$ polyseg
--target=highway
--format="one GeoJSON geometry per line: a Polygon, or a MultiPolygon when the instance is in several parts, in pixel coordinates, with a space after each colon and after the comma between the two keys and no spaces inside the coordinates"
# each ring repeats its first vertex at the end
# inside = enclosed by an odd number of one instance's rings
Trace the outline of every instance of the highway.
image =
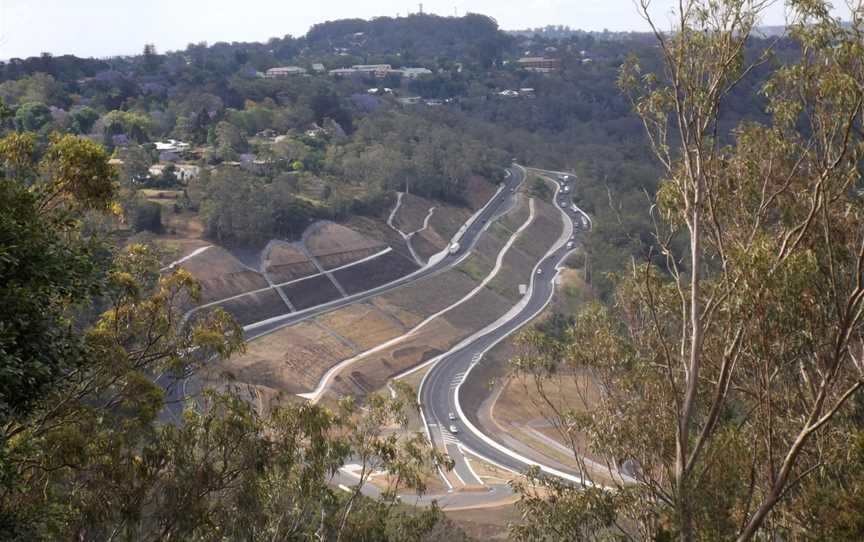
{"type": "Polygon", "coordinates": [[[477,428],[463,412],[459,400],[461,386],[470,371],[480,360],[485,352],[529,322],[543,310],[552,298],[558,267],[573,249],[568,247],[574,231],[583,228],[583,218],[590,220],[583,212],[569,203],[569,189],[566,207],[559,204],[559,193],[565,185],[572,188],[573,180],[564,181],[565,174],[556,172],[543,172],[545,176],[556,180],[555,205],[564,218],[565,227],[561,238],[533,269],[530,288],[520,303],[511,313],[476,334],[471,341],[447,353],[436,362],[421,381],[418,396],[430,440],[443,445],[455,463],[455,474],[467,485],[481,485],[480,481],[465,460],[465,449],[493,464],[521,474],[531,465],[535,465],[545,472],[575,482],[582,482],[577,472],[560,470],[540,464],[511,450],[477,428]],[[452,424],[459,432],[453,433],[448,429],[452,424]]]}
{"type": "MultiPolygon", "coordinates": [[[[581,482],[577,472],[557,470],[522,456],[480,431],[463,412],[458,399],[462,383],[485,352],[535,318],[551,300],[559,265],[573,249],[574,233],[590,224],[590,217],[569,202],[574,180],[563,173],[539,170],[546,177],[555,180],[554,206],[564,218],[564,231],[553,247],[533,268],[529,288],[522,300],[508,313],[436,360],[421,382],[418,397],[430,440],[444,447],[455,463],[455,474],[467,487],[484,485],[467,462],[465,453],[469,453],[508,470],[520,473],[533,464],[549,474],[575,482],[581,482]],[[454,434],[447,429],[454,424],[459,430],[454,434]],[[565,199],[564,185],[570,187],[565,199]],[[449,419],[451,412],[456,418],[455,422],[449,419]],[[564,198],[566,205],[560,203],[564,198]]],[[[290,313],[246,326],[244,330],[247,341],[333,310],[374,297],[452,268],[469,255],[489,222],[507,212],[515,202],[513,194],[526,178],[526,170],[514,162],[505,181],[486,205],[475,213],[453,238],[461,246],[454,252],[444,251],[433,257],[427,265],[411,274],[373,289],[301,311],[290,313]]],[[[458,492],[420,497],[404,495],[404,503],[425,504],[434,499],[446,507],[474,506],[498,501],[513,494],[507,485],[490,485],[486,491],[458,492]]],[[[351,476],[341,472],[337,480],[351,486],[351,476]]],[[[364,493],[374,496],[374,486],[363,487],[364,493]]],[[[170,395],[187,395],[174,389],[170,395]]]]}
{"type": "Polygon", "coordinates": [[[410,274],[378,287],[300,311],[290,313],[248,325],[244,327],[245,335],[247,341],[277,330],[363,300],[378,296],[421,279],[450,269],[468,256],[480,237],[487,223],[510,209],[515,201],[513,194],[525,179],[526,174],[525,169],[514,163],[506,178],[497,191],[483,207],[475,213],[452,240],[459,243],[459,249],[452,253],[446,249],[432,258],[426,266],[410,274]]]}
{"type": "MultiPolygon", "coordinates": [[[[451,242],[459,242],[459,249],[451,253],[448,247],[430,259],[426,266],[410,274],[375,288],[300,311],[289,313],[248,325],[244,327],[244,338],[249,341],[277,330],[340,308],[375,297],[454,267],[468,256],[478,241],[488,222],[507,212],[515,203],[514,194],[525,179],[527,174],[524,168],[514,163],[507,171],[506,177],[496,192],[460,229],[451,242]]],[[[198,394],[194,378],[179,378],[166,374],[160,374],[155,380],[166,389],[166,416],[174,423],[179,423],[186,399],[198,394]]],[[[192,254],[200,253],[210,247],[203,247],[192,254]]]]}

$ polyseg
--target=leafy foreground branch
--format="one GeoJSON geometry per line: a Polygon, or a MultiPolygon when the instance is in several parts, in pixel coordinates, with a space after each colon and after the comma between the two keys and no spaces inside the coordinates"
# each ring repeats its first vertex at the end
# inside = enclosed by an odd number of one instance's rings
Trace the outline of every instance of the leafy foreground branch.
{"type": "MultiPolygon", "coordinates": [[[[527,539],[781,540],[851,540],[864,538],[861,438],[864,433],[864,206],[860,168],[864,157],[864,8],[857,2],[850,26],[833,19],[824,1],[788,1],[793,20],[789,34],[799,59],[776,66],[762,90],[772,120],[769,124],[744,123],[727,135],[721,129],[724,99],[757,67],[770,63],[770,57],[747,58],[744,47],[760,13],[771,2],[690,0],[681,4],[672,34],[654,30],[666,63],[664,73],[643,75],[635,59],[624,65],[619,81],[641,118],[665,175],[650,213],[656,227],[653,253],[618,280],[614,305],[586,307],[566,340],[557,342],[534,333],[525,340],[526,355],[515,363],[516,372],[533,376],[540,396],[548,396],[556,381],[588,371],[603,394],[589,416],[552,400],[547,401],[556,426],[578,456],[593,454],[636,480],[619,485],[613,497],[552,486],[553,504],[526,499],[522,507],[546,523],[519,532],[527,539]],[[567,523],[575,515],[590,517],[591,521],[567,523]]],[[[653,25],[647,0],[641,3],[643,15],[653,25]]]]}
{"type": "Polygon", "coordinates": [[[446,528],[436,507],[418,511],[396,505],[398,490],[425,491],[425,472],[445,459],[430,451],[421,434],[400,438],[385,429],[406,424],[404,410],[414,402],[405,390],[396,399],[373,397],[361,408],[346,400],[333,409],[303,404],[281,406],[265,419],[253,409],[242,390],[207,391],[184,407],[182,424],[161,421],[171,392],[155,382],[185,377],[215,356],[228,356],[243,347],[242,331],[226,313],[217,310],[181,326],[183,310],[199,296],[199,287],[185,270],[161,275],[156,253],[140,244],[115,251],[100,225],[114,213],[117,187],[102,148],[75,136],[53,137],[46,148],[39,148],[33,135],[14,133],[0,140],[0,376],[0,539],[9,540],[422,540],[446,528]],[[361,484],[381,469],[389,474],[390,486],[378,501],[338,490],[331,481],[336,471],[348,461],[362,465],[361,484]]]}

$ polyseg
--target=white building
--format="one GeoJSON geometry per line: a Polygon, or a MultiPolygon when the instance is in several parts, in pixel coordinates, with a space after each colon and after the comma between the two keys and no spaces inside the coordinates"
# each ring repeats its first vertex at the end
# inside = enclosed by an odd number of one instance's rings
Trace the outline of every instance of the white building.
{"type": "Polygon", "coordinates": [[[265,78],[272,79],[279,78],[283,78],[295,75],[302,75],[307,73],[307,70],[301,67],[295,66],[288,66],[284,67],[279,67],[268,69],[265,74],[265,78]]]}
{"type": "Polygon", "coordinates": [[[155,142],[155,146],[157,151],[162,152],[170,152],[181,153],[189,150],[191,144],[173,139],[167,139],[169,140],[155,142]]]}

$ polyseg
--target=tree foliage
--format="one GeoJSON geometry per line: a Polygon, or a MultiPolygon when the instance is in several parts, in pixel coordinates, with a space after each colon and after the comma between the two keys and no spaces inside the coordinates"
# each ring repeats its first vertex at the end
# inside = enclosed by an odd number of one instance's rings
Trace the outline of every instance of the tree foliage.
{"type": "MultiPolygon", "coordinates": [[[[656,253],[617,279],[613,305],[587,307],[561,344],[535,334],[526,339],[529,354],[517,361],[517,370],[535,376],[542,394],[544,384],[588,368],[601,385],[602,397],[589,417],[562,406],[554,412],[560,429],[580,457],[576,434],[585,434],[591,452],[606,459],[610,475],[629,501],[615,505],[625,527],[617,531],[624,537],[691,540],[832,538],[845,540],[860,537],[859,525],[842,514],[814,521],[807,516],[822,509],[826,494],[836,494],[846,507],[853,501],[844,451],[855,450],[863,428],[858,407],[864,385],[864,209],[860,195],[864,85],[861,13],[848,28],[831,18],[823,2],[791,2],[795,20],[791,34],[800,44],[800,58],[777,68],[762,89],[771,117],[769,123],[741,122],[728,140],[718,134],[724,100],[752,66],[742,52],[763,3],[693,1],[684,3],[673,33],[656,32],[666,65],[662,74],[643,74],[634,60],[622,68],[621,85],[633,100],[664,173],[653,206],[656,253]]],[[[560,506],[576,501],[581,511],[593,507],[590,495],[571,494],[560,506]]],[[[588,540],[605,536],[602,526],[588,533],[588,540]]]]}

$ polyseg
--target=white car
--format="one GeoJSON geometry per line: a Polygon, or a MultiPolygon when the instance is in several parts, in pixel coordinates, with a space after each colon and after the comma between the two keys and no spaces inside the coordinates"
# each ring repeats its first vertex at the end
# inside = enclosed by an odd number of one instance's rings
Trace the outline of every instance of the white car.
{"type": "Polygon", "coordinates": [[[537,273],[537,275],[542,275],[542,269],[538,268],[537,273]]]}
{"type": "Polygon", "coordinates": [[[574,245],[575,244],[571,241],[572,242],[568,242],[566,246],[568,250],[569,249],[572,249],[574,245]]]}
{"type": "Polygon", "coordinates": [[[457,419],[456,415],[452,412],[451,411],[448,415],[449,420],[453,421],[457,419]]]}
{"type": "Polygon", "coordinates": [[[458,428],[454,425],[450,425],[449,428],[450,433],[455,434],[459,432],[458,428]]]}

